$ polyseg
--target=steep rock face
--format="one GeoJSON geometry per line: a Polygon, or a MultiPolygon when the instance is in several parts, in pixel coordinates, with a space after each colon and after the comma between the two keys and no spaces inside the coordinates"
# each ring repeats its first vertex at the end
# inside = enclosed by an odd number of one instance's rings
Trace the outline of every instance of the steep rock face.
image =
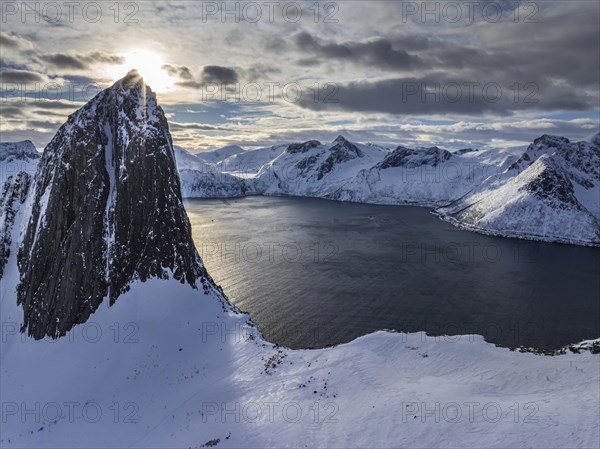
{"type": "Polygon", "coordinates": [[[27,198],[30,188],[32,177],[28,172],[19,172],[18,174],[9,178],[4,184],[0,193],[0,279],[3,275],[5,266],[11,254],[12,244],[12,234],[15,224],[15,219],[17,214],[27,198]]]}
{"type": "Polygon", "coordinates": [[[85,322],[107,295],[111,304],[127,289],[130,282],[137,279],[144,281],[152,277],[166,278],[172,275],[175,279],[192,284],[207,274],[201,265],[191,238],[191,228],[183,206],[170,133],[163,111],[157,104],[155,95],[136,72],[132,71],[110,88],[100,93],[82,108],[71,115],[46,148],[36,173],[31,215],[18,256],[18,265],[21,276],[17,298],[24,309],[24,328],[35,338],[63,336],[74,324],[85,322]]]}

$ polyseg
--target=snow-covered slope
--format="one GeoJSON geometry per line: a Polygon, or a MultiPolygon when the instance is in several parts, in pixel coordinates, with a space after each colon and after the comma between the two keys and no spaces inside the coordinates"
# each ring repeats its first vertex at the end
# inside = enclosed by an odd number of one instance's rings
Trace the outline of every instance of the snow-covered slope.
{"type": "Polygon", "coordinates": [[[239,152],[222,160],[216,164],[219,169],[226,172],[234,172],[239,176],[245,177],[258,173],[262,167],[283,153],[288,146],[284,144],[263,148],[239,152]]]}
{"type": "Polygon", "coordinates": [[[430,205],[445,204],[473,189],[492,173],[514,159],[509,155],[493,151],[461,151],[454,153],[436,147],[417,149],[412,149],[400,146],[389,154],[379,163],[373,167],[361,171],[352,179],[345,183],[330,197],[334,199],[380,204],[403,204],[430,205]]]}
{"type": "Polygon", "coordinates": [[[239,153],[243,153],[245,150],[237,145],[229,145],[216,150],[199,152],[194,154],[209,163],[215,164],[220,162],[230,157],[239,153]]]}
{"type": "Polygon", "coordinates": [[[76,327],[57,341],[33,341],[17,333],[21,312],[3,295],[2,314],[6,324],[0,355],[2,374],[0,381],[4,407],[0,441],[1,447],[96,448],[197,448],[213,445],[219,448],[267,447],[468,447],[594,447],[598,441],[600,355],[586,351],[550,357],[494,347],[476,336],[436,338],[420,334],[375,333],[338,347],[319,350],[290,350],[267,343],[248,321],[248,317],[233,310],[217,291],[208,294],[172,280],[154,280],[136,284],[110,308],[104,302],[88,323],[76,327]]]}
{"type": "Polygon", "coordinates": [[[183,197],[207,198],[234,197],[243,196],[249,191],[245,181],[239,177],[233,176],[220,170],[213,164],[208,163],[198,156],[188,152],[185,148],[174,146],[175,156],[178,169],[183,197]]]}
{"type": "Polygon", "coordinates": [[[583,244],[600,244],[600,148],[595,144],[583,141],[573,143],[563,137],[544,135],[534,141],[517,161],[499,175],[490,177],[476,189],[448,206],[435,210],[440,216],[464,228],[496,235],[583,244]]]}
{"type": "Polygon", "coordinates": [[[30,174],[35,173],[37,163],[41,155],[30,140],[26,140],[19,142],[8,142],[0,143],[0,188],[9,177],[15,175],[20,172],[26,172],[30,174]]]}

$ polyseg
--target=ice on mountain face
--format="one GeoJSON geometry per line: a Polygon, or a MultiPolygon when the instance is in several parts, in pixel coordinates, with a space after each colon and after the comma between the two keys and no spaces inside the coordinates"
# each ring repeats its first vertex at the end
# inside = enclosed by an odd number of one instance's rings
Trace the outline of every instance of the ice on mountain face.
{"type": "Polygon", "coordinates": [[[193,286],[198,279],[208,278],[200,263],[191,236],[191,228],[181,200],[181,187],[177,173],[171,138],[164,112],[156,102],[156,96],[136,72],[130,72],[127,76],[99,94],[69,117],[46,148],[39,164],[35,179],[31,215],[18,255],[18,264],[21,277],[17,297],[25,312],[24,327],[35,338],[63,336],[74,324],[85,322],[107,295],[111,304],[128,288],[131,281],[172,277],[193,286]]]}

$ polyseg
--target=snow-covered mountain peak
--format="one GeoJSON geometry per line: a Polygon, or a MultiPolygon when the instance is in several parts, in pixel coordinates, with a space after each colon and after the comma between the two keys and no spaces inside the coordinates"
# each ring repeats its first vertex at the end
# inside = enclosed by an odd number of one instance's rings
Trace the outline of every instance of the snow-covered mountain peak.
{"type": "Polygon", "coordinates": [[[41,155],[36,149],[33,143],[29,140],[23,140],[25,141],[0,143],[0,162],[6,161],[7,162],[11,162],[17,160],[23,160],[38,159],[41,155]]]}
{"type": "Polygon", "coordinates": [[[340,143],[349,142],[344,136],[340,134],[334,139],[332,143],[340,143]]]}

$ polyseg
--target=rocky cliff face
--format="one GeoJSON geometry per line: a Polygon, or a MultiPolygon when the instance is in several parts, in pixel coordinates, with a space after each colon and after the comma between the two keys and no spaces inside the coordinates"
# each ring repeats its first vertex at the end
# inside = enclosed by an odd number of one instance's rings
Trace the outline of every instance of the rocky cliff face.
{"type": "Polygon", "coordinates": [[[128,288],[131,281],[171,277],[192,285],[206,276],[191,238],[191,229],[182,201],[172,142],[164,112],[157,103],[155,95],[136,72],[132,71],[110,88],[100,93],[82,108],[71,115],[46,148],[35,176],[31,215],[18,254],[18,264],[21,277],[16,296],[24,311],[24,329],[35,338],[62,336],[77,323],[85,322],[107,295],[111,304],[128,288]]]}

